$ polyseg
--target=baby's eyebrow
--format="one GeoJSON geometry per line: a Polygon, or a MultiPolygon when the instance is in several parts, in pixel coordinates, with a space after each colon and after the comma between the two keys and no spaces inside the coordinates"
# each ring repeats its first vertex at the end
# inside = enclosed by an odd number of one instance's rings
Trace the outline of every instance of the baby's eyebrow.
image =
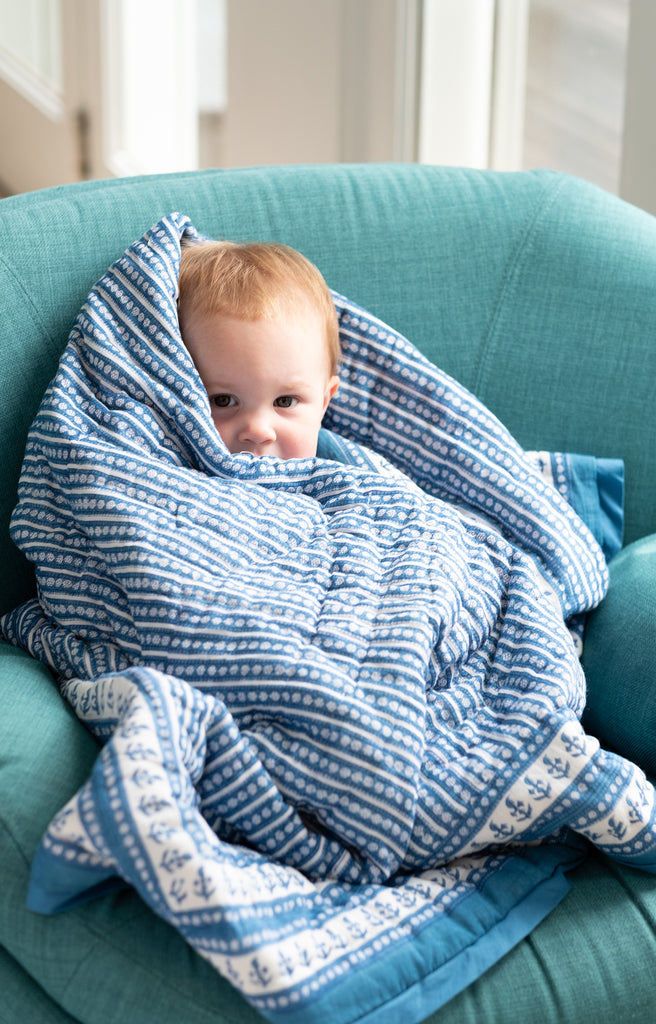
{"type": "Polygon", "coordinates": [[[212,378],[203,380],[203,383],[207,391],[233,393],[236,389],[229,383],[220,379],[212,378]]]}

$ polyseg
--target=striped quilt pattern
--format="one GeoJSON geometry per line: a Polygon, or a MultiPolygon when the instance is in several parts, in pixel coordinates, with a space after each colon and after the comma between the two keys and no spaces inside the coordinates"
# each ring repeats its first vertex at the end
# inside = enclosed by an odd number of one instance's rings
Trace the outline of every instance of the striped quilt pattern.
{"type": "MultiPolygon", "coordinates": [[[[180,242],[197,234],[187,217],[175,213],[158,223],[108,270],[84,304],[29,436],[11,536],[35,565],[39,596],[2,619],[2,633],[55,670],[67,701],[104,743],[92,778],[52,822],[36,859],[30,900],[34,909],[51,913],[119,878],[132,885],[271,1020],[304,1021],[360,1019],[363,997],[347,999],[350,966],[365,966],[373,1008],[382,983],[398,999],[399,973],[384,964],[415,964],[416,981],[447,970],[438,953],[455,904],[492,932],[491,904],[504,920],[510,907],[492,897],[483,916],[477,908],[495,886],[518,904],[568,860],[576,832],[614,857],[654,870],[654,791],[638,767],[602,749],[579,725],[586,687],[567,623],[600,601],[608,582],[603,555],[587,529],[490,412],[394,331],[337,294],[343,352],[342,384],[325,421],[338,436],[347,461],[261,459],[228,453],[213,426],[207,398],[180,337],[175,307],[180,242]]],[[[419,1004],[422,1017],[454,991],[452,980],[419,1004]]],[[[497,938],[488,963],[520,936],[497,938]]]]}

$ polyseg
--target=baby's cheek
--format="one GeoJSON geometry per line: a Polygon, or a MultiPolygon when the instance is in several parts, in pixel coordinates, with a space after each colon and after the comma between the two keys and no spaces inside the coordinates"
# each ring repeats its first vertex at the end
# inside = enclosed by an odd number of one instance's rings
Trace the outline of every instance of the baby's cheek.
{"type": "Polygon", "coordinates": [[[221,420],[219,415],[213,412],[212,417],[214,425],[227,447],[230,448],[229,439],[230,435],[226,424],[221,420]]]}

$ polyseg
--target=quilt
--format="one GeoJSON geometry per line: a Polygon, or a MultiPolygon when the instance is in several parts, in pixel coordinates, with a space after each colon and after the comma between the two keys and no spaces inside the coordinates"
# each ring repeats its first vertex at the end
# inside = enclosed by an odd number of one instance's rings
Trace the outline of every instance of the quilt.
{"type": "Polygon", "coordinates": [[[593,843],[610,857],[656,872],[655,791],[638,767],[601,747],[579,724],[586,687],[570,627],[603,597],[608,580],[604,555],[588,528],[493,415],[396,332],[343,296],[335,295],[343,352],[341,386],[327,413],[328,456],[286,461],[228,453],[212,423],[208,399],[178,331],[176,304],[180,244],[198,236],[187,216],[172,213],[131,246],[97,283],[82,309],[28,439],[11,536],[35,565],[39,596],[1,619],[2,635],[49,665],[61,680],[62,694],[102,744],[92,776],[49,825],[33,865],[29,906],[50,914],[128,883],[269,1020],[291,1024],[420,1021],[486,969],[534,926],[567,891],[565,873],[593,843]]]}

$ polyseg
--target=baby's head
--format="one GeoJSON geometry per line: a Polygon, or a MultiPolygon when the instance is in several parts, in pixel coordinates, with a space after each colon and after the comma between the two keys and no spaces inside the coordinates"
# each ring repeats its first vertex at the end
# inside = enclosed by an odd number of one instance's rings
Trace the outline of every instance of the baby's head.
{"type": "Polygon", "coordinates": [[[202,242],[182,249],[178,307],[181,333],[209,397],[214,422],[230,453],[246,451],[256,455],[272,455],[285,459],[316,455],[319,428],[326,408],[337,387],[340,350],[336,311],[328,288],[319,270],[296,250],[277,243],[202,242]]]}

